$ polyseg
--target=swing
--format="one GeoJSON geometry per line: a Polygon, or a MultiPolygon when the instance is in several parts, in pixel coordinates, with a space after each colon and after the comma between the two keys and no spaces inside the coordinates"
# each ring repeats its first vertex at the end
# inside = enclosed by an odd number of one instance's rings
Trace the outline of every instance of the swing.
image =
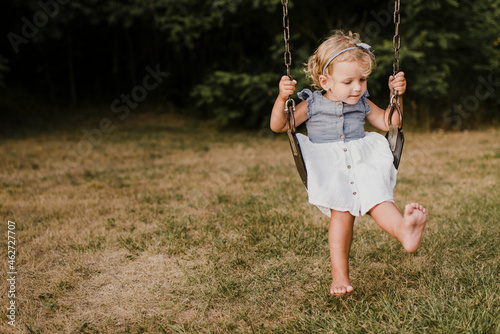
{"type": "MultiPolygon", "coordinates": [[[[295,102],[291,96],[289,96],[285,104],[285,111],[287,114],[287,118],[288,128],[287,132],[295,164],[300,177],[307,190],[307,173],[302,154],[296,134],[295,121],[294,115],[295,111],[295,102]]],[[[284,61],[287,71],[287,75],[292,80],[290,69],[292,59],[289,45],[290,35],[288,9],[288,0],[282,0],[283,10],[283,22],[285,46],[284,61]]]]}
{"type": "MultiPolygon", "coordinates": [[[[404,141],[404,136],[402,130],[403,119],[402,116],[402,98],[396,90],[390,98],[390,109],[388,122],[389,126],[389,130],[385,136],[388,141],[393,157],[393,163],[396,169],[398,169],[402,153],[404,141]],[[396,110],[400,118],[400,126],[392,125],[392,116],[396,110]]],[[[303,159],[302,154],[298,140],[297,140],[294,115],[295,111],[295,102],[290,95],[285,104],[285,112],[287,115],[288,128],[287,133],[295,164],[300,177],[307,190],[307,171],[303,159]]],[[[283,17],[284,39],[285,44],[284,61],[287,71],[287,75],[292,79],[290,72],[291,60],[292,60],[289,42],[290,38],[288,6],[288,0],[281,0],[283,8],[283,17]]],[[[395,0],[394,20],[395,26],[395,34],[393,38],[393,48],[395,52],[393,66],[393,77],[399,72],[399,59],[400,37],[399,33],[400,17],[400,0],[395,0]]]]}
{"type": "MultiPolygon", "coordinates": [[[[404,141],[404,136],[402,130],[403,123],[402,112],[402,104],[401,99],[403,98],[399,96],[398,91],[396,90],[390,99],[390,109],[388,121],[389,126],[389,130],[386,135],[389,145],[394,157],[394,165],[396,169],[398,169],[402,153],[404,141]],[[396,126],[392,125],[392,118],[394,111],[398,112],[400,120],[400,125],[396,126]]],[[[400,0],[395,0],[394,20],[395,28],[395,34],[393,38],[394,59],[393,64],[393,77],[400,71],[399,64],[400,34],[399,36],[400,14],[400,0]]]]}

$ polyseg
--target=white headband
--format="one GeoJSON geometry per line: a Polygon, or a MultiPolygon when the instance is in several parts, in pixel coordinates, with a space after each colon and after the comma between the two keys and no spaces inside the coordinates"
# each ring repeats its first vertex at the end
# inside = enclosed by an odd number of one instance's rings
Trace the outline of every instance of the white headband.
{"type": "Polygon", "coordinates": [[[329,64],[337,57],[341,54],[345,52],[359,48],[364,50],[370,55],[372,59],[375,59],[375,55],[370,51],[371,47],[371,46],[365,43],[359,43],[354,47],[347,48],[339,52],[329,59],[323,69],[323,75],[324,75],[329,64]]]}

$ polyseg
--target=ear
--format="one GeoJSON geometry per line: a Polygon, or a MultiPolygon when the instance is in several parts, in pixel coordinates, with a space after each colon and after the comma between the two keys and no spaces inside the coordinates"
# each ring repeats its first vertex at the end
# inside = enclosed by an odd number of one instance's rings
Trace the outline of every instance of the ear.
{"type": "Polygon", "coordinates": [[[319,78],[319,82],[323,90],[327,91],[330,89],[332,82],[330,81],[334,80],[330,78],[325,75],[320,75],[319,78]]]}

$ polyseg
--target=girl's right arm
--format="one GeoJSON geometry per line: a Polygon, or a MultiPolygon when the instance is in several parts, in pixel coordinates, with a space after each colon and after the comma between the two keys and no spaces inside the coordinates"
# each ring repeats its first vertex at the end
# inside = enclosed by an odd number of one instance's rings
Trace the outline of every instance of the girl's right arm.
{"type": "MultiPolygon", "coordinates": [[[[285,112],[285,104],[289,96],[293,94],[295,90],[296,81],[294,79],[293,81],[286,75],[281,78],[279,85],[279,89],[280,91],[272,110],[270,125],[271,130],[278,133],[286,132],[288,128],[287,116],[285,112]]],[[[307,101],[303,101],[296,106],[295,119],[295,125],[298,126],[307,120],[307,101]]]]}

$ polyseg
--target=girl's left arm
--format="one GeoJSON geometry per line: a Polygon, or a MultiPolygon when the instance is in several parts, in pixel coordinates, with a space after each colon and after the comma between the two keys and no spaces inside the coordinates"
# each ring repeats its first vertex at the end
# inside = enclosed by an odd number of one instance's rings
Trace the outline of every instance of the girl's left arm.
{"type": "MultiPolygon", "coordinates": [[[[372,125],[376,128],[383,131],[389,131],[388,117],[390,112],[390,107],[384,110],[379,107],[369,100],[367,98],[367,101],[371,109],[370,113],[367,114],[366,118],[369,122],[372,125]]],[[[404,77],[404,72],[398,72],[395,77],[391,76],[389,79],[389,86],[391,90],[391,97],[394,93],[394,91],[398,91],[399,96],[401,96],[405,93],[406,89],[406,81],[404,77]]],[[[399,114],[395,112],[392,118],[392,125],[400,125],[400,119],[399,114]]]]}

